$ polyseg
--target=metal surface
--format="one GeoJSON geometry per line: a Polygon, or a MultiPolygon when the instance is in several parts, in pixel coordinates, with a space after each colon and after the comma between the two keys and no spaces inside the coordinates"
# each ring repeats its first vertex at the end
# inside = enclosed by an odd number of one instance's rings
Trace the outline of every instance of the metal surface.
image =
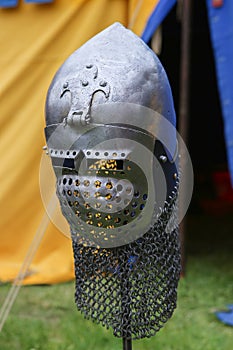
{"type": "Polygon", "coordinates": [[[56,74],[49,88],[46,105],[46,137],[48,150],[57,179],[57,193],[63,214],[70,225],[75,264],[76,284],[75,300],[78,308],[86,317],[113,329],[114,335],[122,338],[126,350],[130,349],[132,339],[138,339],[154,335],[171,316],[176,306],[177,288],[180,271],[180,256],[176,214],[179,182],[176,151],[175,116],[170,87],[165,71],[155,54],[135,34],[116,23],[90,40],[68,58],[56,74]],[[163,118],[174,127],[164,128],[163,118]],[[156,120],[155,112],[163,117],[156,120]]]}
{"type": "MultiPolygon", "coordinates": [[[[182,23],[181,46],[181,58],[180,81],[180,90],[179,113],[179,120],[178,129],[181,136],[185,143],[188,144],[189,120],[190,89],[190,71],[191,49],[191,34],[192,12],[192,0],[182,0],[182,23]]],[[[185,241],[186,222],[185,218],[180,224],[180,231],[181,251],[182,263],[181,261],[182,269],[182,275],[186,274],[185,273],[186,262],[185,241]]],[[[183,184],[184,188],[187,187],[186,180],[187,182],[187,174],[185,174],[186,164],[186,159],[185,155],[181,153],[181,163],[180,165],[183,170],[182,179],[183,184]]],[[[183,205],[185,199],[181,198],[180,205],[183,205]]]]}

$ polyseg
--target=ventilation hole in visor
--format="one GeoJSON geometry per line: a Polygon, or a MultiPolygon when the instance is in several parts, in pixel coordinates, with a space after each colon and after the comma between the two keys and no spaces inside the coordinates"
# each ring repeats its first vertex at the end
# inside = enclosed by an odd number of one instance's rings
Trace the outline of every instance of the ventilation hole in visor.
{"type": "Polygon", "coordinates": [[[70,197],[72,195],[72,191],[70,190],[68,190],[67,193],[70,197]]]}
{"type": "Polygon", "coordinates": [[[132,207],[135,208],[137,207],[138,203],[136,202],[132,202],[132,207]]]}
{"type": "Polygon", "coordinates": [[[139,191],[137,191],[134,193],[134,197],[138,198],[140,195],[139,191]]]}
{"type": "Polygon", "coordinates": [[[76,190],[75,191],[74,189],[73,194],[75,197],[80,197],[80,193],[76,190]]]}
{"type": "Polygon", "coordinates": [[[100,208],[101,207],[101,203],[97,202],[95,205],[95,208],[100,208]]]}
{"type": "Polygon", "coordinates": [[[143,194],[142,198],[144,199],[142,200],[147,200],[147,194],[143,194]]]}
{"type": "Polygon", "coordinates": [[[84,192],[83,195],[85,198],[89,198],[90,197],[90,193],[88,192],[84,192]]]}
{"type": "Polygon", "coordinates": [[[122,191],[123,187],[121,184],[118,184],[117,187],[117,191],[120,192],[122,191]]]}
{"type": "Polygon", "coordinates": [[[123,223],[123,225],[127,225],[128,223],[128,221],[126,219],[123,223]]]}
{"type": "Polygon", "coordinates": [[[80,185],[80,183],[79,179],[76,179],[75,181],[75,185],[78,186],[80,185]]]}
{"type": "Polygon", "coordinates": [[[101,181],[97,180],[94,182],[96,188],[100,188],[101,186],[101,181]]]}
{"type": "Polygon", "coordinates": [[[145,206],[146,205],[142,204],[140,206],[140,210],[143,210],[145,206]]]}
{"type": "Polygon", "coordinates": [[[72,184],[72,180],[73,179],[69,178],[68,183],[71,187],[72,184]]]}
{"type": "Polygon", "coordinates": [[[120,223],[121,221],[122,220],[118,217],[117,216],[114,220],[115,223],[120,223]]]}
{"type": "Polygon", "coordinates": [[[101,212],[100,214],[99,212],[95,214],[96,219],[99,219],[97,220],[101,219],[101,212]]]}
{"type": "Polygon", "coordinates": [[[126,193],[129,194],[132,192],[132,188],[128,187],[126,189],[126,193]]]}
{"type": "Polygon", "coordinates": [[[120,203],[121,201],[121,197],[119,195],[117,198],[116,196],[116,200],[115,198],[116,203],[120,203]]]}
{"type": "Polygon", "coordinates": [[[67,179],[65,177],[63,180],[63,181],[64,186],[67,182],[67,179]]]}
{"type": "Polygon", "coordinates": [[[114,225],[109,225],[105,227],[108,229],[114,229],[114,225]]]}
{"type": "Polygon", "coordinates": [[[76,207],[79,206],[79,202],[77,201],[76,201],[72,204],[76,207]]]}
{"type": "Polygon", "coordinates": [[[124,215],[129,215],[129,210],[124,210],[124,215]]]}
{"type": "Polygon", "coordinates": [[[107,190],[108,189],[112,189],[113,185],[111,182],[107,182],[106,185],[107,190]]]}
{"type": "Polygon", "coordinates": [[[107,195],[106,193],[105,199],[107,200],[111,200],[112,198],[112,196],[109,192],[107,195]]]}
{"type": "Polygon", "coordinates": [[[90,205],[88,203],[84,203],[84,207],[87,209],[90,209],[90,205]]]}
{"type": "Polygon", "coordinates": [[[85,187],[88,187],[90,185],[90,181],[85,179],[83,183],[85,187]]]}
{"type": "Polygon", "coordinates": [[[131,217],[135,217],[136,213],[135,211],[132,211],[130,215],[131,217]]]}
{"type": "Polygon", "coordinates": [[[110,219],[112,218],[111,215],[106,215],[105,218],[106,221],[112,220],[110,219]]]}
{"type": "Polygon", "coordinates": [[[100,192],[95,192],[94,197],[96,198],[100,197],[101,193],[100,195],[100,192]]]}

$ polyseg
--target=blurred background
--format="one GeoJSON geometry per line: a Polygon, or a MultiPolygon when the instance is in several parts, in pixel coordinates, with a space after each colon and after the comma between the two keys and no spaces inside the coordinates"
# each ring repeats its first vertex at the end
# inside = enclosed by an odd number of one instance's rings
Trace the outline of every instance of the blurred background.
{"type": "MultiPolygon", "coordinates": [[[[45,143],[44,132],[44,109],[47,90],[56,71],[70,54],[97,33],[116,21],[121,23],[143,38],[159,57],[167,73],[172,89],[177,117],[178,132],[183,133],[193,163],[194,175],[194,188],[192,200],[182,227],[183,272],[180,283],[178,297],[178,308],[173,317],[157,336],[151,339],[135,342],[134,349],[214,349],[230,350],[233,342],[232,328],[220,321],[215,313],[233,303],[233,190],[233,91],[232,87],[233,75],[233,3],[228,0],[179,0],[86,0],[22,1],[0,1],[0,72],[1,76],[0,91],[0,123],[1,181],[0,204],[1,209],[0,226],[0,308],[3,303],[23,263],[38,229],[43,231],[42,239],[35,251],[32,262],[27,268],[22,288],[0,334],[0,349],[119,349],[121,344],[109,331],[84,320],[77,310],[74,301],[74,277],[71,241],[50,220],[46,221],[39,180],[40,166],[45,143]]],[[[48,194],[52,190],[48,181],[48,194]]]]}

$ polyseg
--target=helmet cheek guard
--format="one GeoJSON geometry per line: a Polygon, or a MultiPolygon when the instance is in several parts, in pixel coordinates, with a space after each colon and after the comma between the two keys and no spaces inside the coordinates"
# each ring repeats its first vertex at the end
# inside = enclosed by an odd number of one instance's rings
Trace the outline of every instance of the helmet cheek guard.
{"type": "Polygon", "coordinates": [[[107,327],[112,326],[115,336],[138,338],[148,337],[156,333],[172,314],[176,304],[176,291],[180,269],[180,259],[178,233],[176,219],[176,203],[178,187],[178,171],[176,149],[175,116],[170,88],[166,75],[160,62],[151,50],[134,34],[119,24],[114,24],[90,40],[68,58],[56,74],[49,88],[46,105],[46,123],[45,134],[53,168],[57,179],[56,188],[62,212],[70,226],[75,261],[76,283],[76,303],[79,310],[89,317],[100,322],[107,327]],[[130,42],[133,50],[127,50],[130,42]]]}

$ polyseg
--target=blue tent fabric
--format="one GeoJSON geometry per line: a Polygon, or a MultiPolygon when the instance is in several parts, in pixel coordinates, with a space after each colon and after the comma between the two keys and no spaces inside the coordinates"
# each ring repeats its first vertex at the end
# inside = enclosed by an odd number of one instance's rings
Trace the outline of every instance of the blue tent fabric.
{"type": "MultiPolygon", "coordinates": [[[[18,0],[0,0],[0,7],[5,8],[16,7],[18,4],[18,0]]],[[[27,3],[50,3],[54,1],[55,0],[23,0],[27,3]]]]}
{"type": "Polygon", "coordinates": [[[228,305],[228,310],[226,311],[221,311],[215,312],[216,317],[223,323],[229,326],[233,326],[233,305],[228,305]]]}
{"type": "Polygon", "coordinates": [[[18,0],[0,0],[0,7],[6,8],[15,7],[18,5],[18,0]]]}
{"type": "Polygon", "coordinates": [[[54,1],[55,0],[23,0],[27,3],[50,3],[54,1]]]}
{"type": "Polygon", "coordinates": [[[160,0],[153,11],[148,20],[145,28],[142,34],[141,38],[147,43],[148,43],[157,28],[158,27],[175,4],[177,0],[160,0]]]}
{"type": "Polygon", "coordinates": [[[213,6],[212,0],[206,0],[208,15],[211,38],[215,61],[219,93],[220,97],[222,113],[224,122],[225,142],[227,151],[229,170],[231,177],[232,187],[233,185],[233,1],[224,1],[222,6],[217,8],[213,6]]]}

